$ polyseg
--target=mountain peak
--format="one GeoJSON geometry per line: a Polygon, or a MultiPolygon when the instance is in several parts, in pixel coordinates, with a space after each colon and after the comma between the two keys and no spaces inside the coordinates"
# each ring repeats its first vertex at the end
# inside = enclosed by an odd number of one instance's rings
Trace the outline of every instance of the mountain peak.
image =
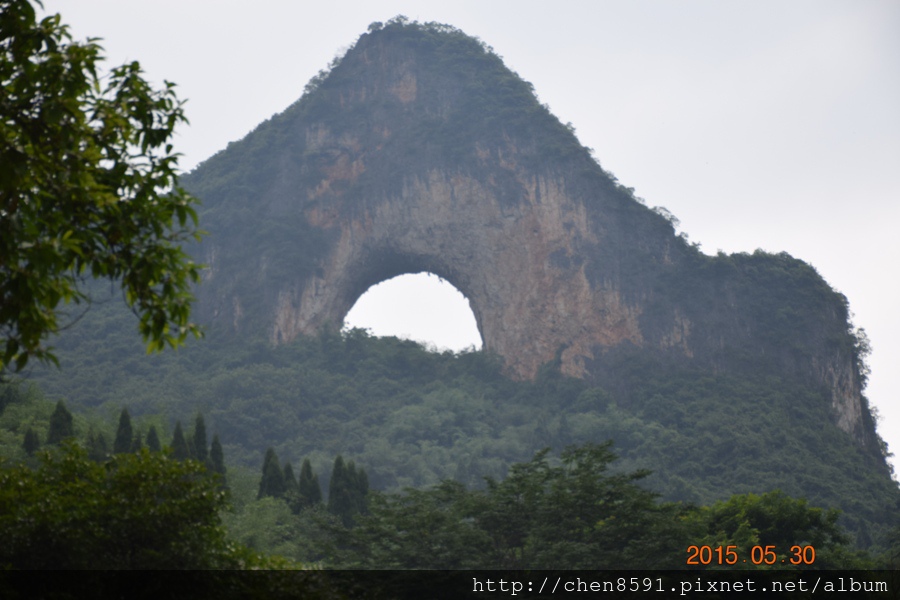
{"type": "Polygon", "coordinates": [[[198,294],[200,314],[213,328],[241,336],[264,335],[275,345],[326,329],[339,329],[353,304],[370,286],[403,273],[431,272],[449,281],[469,299],[486,350],[500,355],[510,376],[531,379],[548,362],[570,376],[615,381],[624,360],[653,360],[664,368],[777,373],[827,390],[836,423],[861,445],[878,454],[877,437],[861,392],[860,357],[847,321],[846,301],[807,265],[786,255],[705,256],[675,233],[669,218],[645,207],[601,168],[570,130],[540,104],[531,85],[516,75],[483,43],[448,25],[411,23],[398,17],[381,26],[374,24],[345,55],[311,81],[299,101],[199,167],[184,184],[203,201],[202,224],[212,233],[198,252],[209,268],[198,294]]]}

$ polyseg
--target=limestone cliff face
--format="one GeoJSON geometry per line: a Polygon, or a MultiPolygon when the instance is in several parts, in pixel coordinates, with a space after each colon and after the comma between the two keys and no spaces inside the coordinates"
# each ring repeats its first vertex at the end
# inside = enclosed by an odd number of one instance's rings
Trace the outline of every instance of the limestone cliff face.
{"type": "Polygon", "coordinates": [[[677,236],[666,218],[645,207],[601,169],[570,132],[536,101],[531,89],[479,43],[450,28],[395,24],[365,35],[303,99],[200,167],[185,182],[204,202],[203,224],[211,233],[200,253],[210,269],[199,293],[201,317],[218,329],[246,334],[262,331],[276,345],[328,327],[339,328],[354,303],[370,286],[400,274],[428,271],[445,278],[469,298],[486,350],[499,354],[511,376],[531,379],[541,365],[557,359],[565,374],[590,378],[602,371],[606,353],[624,349],[650,353],[660,359],[728,371],[760,362],[830,389],[836,423],[866,447],[876,442],[861,395],[859,374],[843,301],[807,265],[785,256],[705,257],[677,236]]]}

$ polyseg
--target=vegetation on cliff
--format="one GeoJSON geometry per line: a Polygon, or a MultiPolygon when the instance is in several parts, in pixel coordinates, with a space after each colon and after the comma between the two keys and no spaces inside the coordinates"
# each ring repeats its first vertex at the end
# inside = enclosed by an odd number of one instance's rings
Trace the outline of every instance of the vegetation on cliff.
{"type": "MultiPolygon", "coordinates": [[[[37,457],[25,456],[10,444],[30,415],[50,413],[50,402],[6,385],[6,405],[18,418],[4,420],[5,442],[0,451],[5,458],[0,470],[0,529],[6,542],[0,560],[11,568],[215,568],[300,566],[290,560],[333,568],[517,568],[727,568],[736,564],[757,568],[862,568],[880,564],[880,558],[851,548],[850,539],[837,523],[839,511],[820,509],[776,491],[764,494],[738,494],[707,506],[666,502],[640,484],[650,473],[617,469],[611,443],[571,445],[557,456],[544,449],[525,462],[513,464],[504,478],[487,478],[483,487],[470,487],[449,478],[434,486],[397,492],[369,492],[366,472],[339,456],[335,459],[326,504],[307,460],[298,483],[288,462],[282,469],[272,448],[268,449],[261,474],[234,465],[232,485],[225,489],[216,458],[203,465],[205,420],[198,416],[188,443],[191,458],[177,459],[171,449],[152,450],[136,442],[119,452],[97,452],[97,425],[111,432],[113,420],[91,424],[86,438],[82,418],[66,440],[44,444],[37,457]],[[720,557],[698,548],[722,548],[720,557]]],[[[132,429],[128,412],[121,411],[116,437],[132,429]]],[[[37,438],[42,441],[45,427],[38,426],[37,438]]],[[[139,419],[137,428],[146,428],[147,419],[139,419]]],[[[172,440],[182,437],[178,425],[172,440]]]]}
{"type": "MultiPolygon", "coordinates": [[[[363,331],[301,339],[294,344],[273,348],[261,341],[244,344],[199,343],[175,354],[146,357],[139,342],[127,334],[128,315],[105,305],[86,317],[86,326],[109,332],[101,348],[88,336],[58,344],[63,370],[41,373],[42,386],[54,397],[67,397],[71,405],[117,414],[125,397],[133,415],[164,413],[187,422],[200,409],[211,429],[219,433],[229,462],[229,486],[240,467],[258,472],[265,450],[271,446],[282,460],[297,464],[308,458],[326,491],[334,458],[339,454],[364,466],[372,489],[387,491],[429,486],[450,478],[472,488],[482,488],[484,476],[503,479],[512,463],[527,461],[540,448],[613,440],[622,470],[652,470],[643,483],[667,500],[708,504],[738,493],[763,493],[775,490],[806,499],[813,505],[841,508],[843,523],[863,548],[877,543],[896,518],[897,488],[876,458],[861,450],[832,422],[827,394],[767,373],[743,376],[672,367],[639,353],[617,356],[608,387],[564,377],[549,364],[535,382],[514,382],[503,376],[499,361],[484,353],[435,353],[412,342],[370,337],[363,331]],[[105,352],[115,355],[121,369],[110,371],[105,352]]],[[[257,493],[258,479],[250,486],[257,493]]]]}
{"type": "MultiPolygon", "coordinates": [[[[446,509],[440,531],[457,550],[474,540],[507,543],[490,565],[560,566],[535,549],[555,541],[553,531],[538,526],[564,490],[603,492],[624,500],[622,512],[600,510],[591,502],[564,506],[557,524],[575,531],[582,509],[594,519],[563,552],[575,565],[596,551],[605,532],[619,536],[621,556],[654,556],[668,566],[672,549],[688,539],[746,546],[771,534],[757,517],[774,512],[797,516],[797,536],[771,539],[815,542],[833,556],[846,544],[839,523],[859,548],[886,548],[886,532],[896,526],[898,494],[864,405],[860,433],[841,430],[829,373],[838,373],[852,396],[864,381],[864,337],[850,329],[846,301],[807,265],[786,255],[705,256],[675,235],[667,218],[644,207],[599,166],[573,135],[485,45],[447,26],[413,24],[397,19],[366,34],[350,52],[389,62],[412,54],[425,57],[416,92],[435,96],[409,109],[404,80],[397,81],[396,101],[368,104],[359,96],[372,75],[361,60],[340,60],[293,106],[202,166],[184,182],[206,201],[200,218],[219,238],[206,275],[211,326],[208,337],[175,354],[148,357],[134,334],[134,316],[100,299],[76,326],[54,341],[62,371],[35,368],[29,373],[54,400],[65,399],[75,414],[54,416],[53,404],[15,400],[10,387],[0,388],[0,441],[4,455],[29,465],[46,436],[88,435],[90,451],[109,439],[123,454],[135,422],[150,427],[167,439],[173,422],[205,414],[203,429],[220,433],[236,509],[222,518],[237,538],[253,547],[318,561],[327,544],[341,538],[344,565],[408,564],[375,540],[393,540],[446,509]],[[499,157],[511,145],[523,150],[516,159],[535,172],[563,169],[575,195],[602,191],[587,208],[600,222],[603,211],[631,227],[609,228],[607,246],[584,249],[596,260],[583,273],[596,291],[614,279],[626,302],[642,297],[641,330],[659,351],[625,343],[596,353],[588,379],[568,379],[552,361],[530,382],[505,378],[500,359],[488,353],[437,353],[398,339],[376,339],[358,330],[338,334],[336,327],[274,348],[264,334],[265,309],[279,290],[260,283],[304,278],[319,269],[316,252],[332,236],[292,208],[286,190],[315,189],[323,169],[353,165],[334,148],[317,147],[315,132],[297,128],[302,119],[328,122],[333,138],[373,119],[396,125],[368,160],[368,170],[325,180],[344,205],[324,207],[357,212],[371,197],[348,193],[403,185],[397,169],[423,170],[435,162],[488,179],[473,149],[499,157]],[[362,478],[337,468],[336,455],[365,467],[366,488],[381,491],[365,516],[357,495],[328,513],[317,501],[303,507],[277,457],[323,475],[322,489],[363,489],[362,478]],[[690,323],[694,344],[686,351],[664,352],[672,321],[690,323]],[[221,303],[232,305],[233,332],[215,322],[221,303]],[[119,415],[124,403],[130,408],[115,432],[97,414],[119,415]],[[528,525],[506,532],[511,510],[521,508],[528,525]],[[269,447],[268,479],[259,481],[258,469],[269,447]],[[646,524],[658,538],[634,531],[635,522],[646,524]],[[242,305],[222,290],[244,289],[242,305]],[[614,463],[605,441],[612,440],[621,459],[614,463]],[[510,502],[521,491],[531,504],[510,502]],[[673,502],[707,506],[695,512],[673,502]],[[488,145],[472,149],[472,136],[488,145]],[[838,507],[837,514],[809,507],[838,507]],[[563,455],[541,454],[549,446],[563,455]]],[[[68,458],[84,479],[104,490],[115,484],[116,465],[139,459],[116,456],[102,475],[73,449],[68,458]]],[[[192,446],[177,424],[172,435],[173,458],[189,458],[192,446]]],[[[200,523],[213,523],[221,502],[206,505],[200,523]]],[[[499,198],[516,202],[496,173],[499,198]]],[[[214,547],[222,543],[221,530],[212,528],[214,547]]],[[[167,466],[154,457],[147,472],[167,466]]],[[[25,483],[31,472],[10,470],[25,483]]]]}

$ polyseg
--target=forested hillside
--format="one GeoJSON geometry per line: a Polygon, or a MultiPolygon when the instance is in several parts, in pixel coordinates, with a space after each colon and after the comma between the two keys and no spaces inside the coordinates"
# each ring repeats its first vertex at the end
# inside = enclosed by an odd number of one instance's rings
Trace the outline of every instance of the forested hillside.
{"type": "Polygon", "coordinates": [[[666,501],[644,484],[649,470],[623,471],[610,442],[573,444],[557,455],[547,448],[535,453],[531,460],[513,463],[503,477],[487,477],[476,487],[448,478],[435,485],[386,492],[370,489],[366,470],[338,455],[334,461],[326,496],[309,460],[304,460],[299,475],[269,447],[261,470],[233,464],[226,468],[218,433],[209,443],[204,416],[198,414],[189,428],[177,422],[172,433],[158,434],[159,415],[132,418],[125,408],[117,420],[71,413],[61,400],[54,404],[34,388],[18,384],[0,384],[0,504],[0,531],[6,541],[0,561],[13,568],[96,568],[180,568],[193,565],[293,568],[314,564],[326,568],[477,569],[715,568],[794,569],[865,568],[890,565],[898,542],[898,527],[863,552],[838,521],[840,512],[779,492],[737,494],[705,505],[666,501]]]}
{"type": "Polygon", "coordinates": [[[742,377],[666,367],[636,353],[609,367],[617,374],[609,389],[560,375],[552,363],[545,366],[535,382],[516,382],[502,375],[499,361],[482,352],[438,353],[396,338],[373,338],[360,330],[302,338],[291,344],[273,348],[262,340],[223,344],[212,335],[176,352],[148,356],[133,331],[133,317],[114,302],[98,303],[56,344],[61,368],[33,369],[30,374],[52,400],[62,398],[78,410],[94,408],[113,419],[126,406],[133,415],[164,415],[167,436],[176,419],[190,424],[198,411],[205,415],[207,431],[219,434],[229,463],[259,470],[267,447],[296,466],[308,458],[326,490],[334,458],[339,454],[365,468],[372,489],[387,491],[427,486],[449,478],[473,487],[483,487],[485,475],[502,479],[511,463],[527,461],[543,447],[558,452],[569,445],[613,440],[620,470],[649,469],[653,473],[642,483],[667,499],[706,504],[740,493],[778,491],[843,511],[841,523],[867,548],[895,521],[900,494],[879,463],[860,449],[829,418],[826,398],[795,382],[775,377],[742,377]]]}
{"type": "MultiPolygon", "coordinates": [[[[24,497],[9,484],[0,516],[16,533],[17,547],[43,567],[46,556],[30,554],[29,508],[69,464],[93,490],[133,493],[117,476],[162,473],[202,483],[204,525],[214,548],[210,565],[267,564],[254,550],[338,567],[473,567],[562,568],[587,565],[601,553],[608,567],[680,566],[690,544],[734,545],[746,553],[760,544],[818,546],[820,567],[858,565],[896,545],[900,498],[864,394],[866,338],[851,326],[847,301],[810,266],[782,252],[707,256],[676,234],[666,211],[649,209],[605,170],[487,45],[452,27],[397,19],[373,26],[356,47],[311,83],[301,101],[214,157],[185,180],[205,204],[198,213],[211,234],[201,245],[184,248],[207,267],[190,262],[188,274],[198,276],[196,317],[207,334],[172,352],[148,355],[138,333],[148,331],[123,304],[118,270],[93,269],[110,281],[84,284],[82,262],[67,271],[86,301],[60,305],[60,330],[35,357],[57,356],[59,367],[31,363],[0,389],[0,449],[7,462],[0,475],[23,482],[24,497]],[[422,271],[455,279],[472,304],[487,351],[439,352],[408,341],[339,329],[343,317],[368,286],[401,273],[422,271]],[[250,554],[230,550],[223,527],[250,554]],[[156,449],[158,440],[171,444],[170,458],[156,449]],[[223,487],[226,480],[233,507],[226,509],[223,487]],[[206,432],[220,443],[207,449],[206,432]]],[[[187,337],[187,300],[175,286],[177,322],[159,321],[150,348],[187,337]]],[[[108,529],[73,528],[101,546],[108,529]]],[[[62,508],[78,506],[78,490],[63,486],[62,508]]],[[[171,282],[150,272],[146,290],[167,289],[171,282]]],[[[110,521],[114,508],[87,521],[110,521]]],[[[150,565],[165,554],[154,545],[150,565]]]]}

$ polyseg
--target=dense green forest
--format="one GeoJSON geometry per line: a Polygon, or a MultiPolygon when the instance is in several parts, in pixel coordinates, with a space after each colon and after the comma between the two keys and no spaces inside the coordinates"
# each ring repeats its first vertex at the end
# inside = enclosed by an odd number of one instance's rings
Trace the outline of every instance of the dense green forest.
{"type": "MultiPolygon", "coordinates": [[[[618,459],[611,469],[619,473],[650,470],[640,485],[669,502],[710,505],[736,494],[780,492],[817,506],[840,509],[840,522],[855,546],[878,552],[888,544],[885,534],[896,524],[898,489],[876,464],[830,421],[825,395],[790,380],[774,377],[743,377],[665,368],[644,356],[619,357],[615,385],[607,389],[563,376],[549,363],[534,382],[517,382],[502,376],[499,360],[483,352],[434,352],[410,341],[372,337],[360,330],[302,338],[292,344],[272,348],[263,340],[223,344],[212,335],[178,351],[149,357],[132,331],[133,317],[114,302],[97,302],[56,344],[61,368],[33,368],[28,374],[52,401],[65,399],[76,414],[87,410],[79,429],[102,430],[96,419],[114,422],[126,406],[145,432],[154,423],[162,438],[170,440],[175,420],[190,424],[201,411],[208,431],[220,437],[238,507],[255,503],[263,457],[270,446],[282,461],[297,466],[308,460],[326,494],[337,455],[365,469],[370,489],[391,494],[407,488],[425,489],[451,479],[471,490],[486,490],[485,477],[502,481],[513,464],[529,461],[544,448],[552,448],[555,456],[568,446],[613,441],[618,459]],[[249,493],[245,501],[238,496],[241,488],[249,493]]],[[[50,417],[35,415],[36,427],[50,417]]],[[[116,433],[107,428],[107,440],[116,433]]]]}
{"type": "MultiPolygon", "coordinates": [[[[84,285],[84,304],[65,304],[49,328],[64,327],[50,342],[60,367],[29,364],[19,379],[0,383],[0,568],[104,567],[115,568],[219,568],[316,566],[348,568],[526,568],[710,566],[710,555],[696,551],[697,565],[690,564],[690,546],[724,549],[715,566],[736,556],[759,558],[757,566],[860,567],[887,565],[898,549],[898,490],[881,456],[859,446],[834,424],[828,392],[750,355],[730,357],[742,369],[704,369],[621,345],[609,353],[592,381],[564,377],[556,363],[545,364],[533,382],[506,378],[499,359],[486,352],[437,352],[397,338],[375,338],[362,331],[328,331],[275,347],[261,336],[229,335],[215,329],[176,352],[148,356],[137,332],[148,332],[122,304],[117,272],[96,268],[113,282],[84,285]]],[[[418,42],[430,53],[445,46],[501,80],[512,105],[480,110],[486,88],[466,91],[471,101],[437,130],[407,131],[394,142],[435,134],[451,140],[430,152],[466,155],[452,139],[478,127],[466,116],[474,112],[526,128],[522,118],[541,114],[541,151],[558,157],[573,152],[588,162],[594,183],[614,189],[626,210],[646,211],[585,155],[572,134],[535,101],[529,85],[503,70],[501,59],[456,29],[424,25],[418,42]]],[[[760,254],[703,259],[695,258],[748,286],[737,291],[765,295],[769,276],[809,293],[767,298],[759,307],[759,333],[783,353],[805,357],[809,346],[854,344],[852,332],[816,332],[817,321],[801,319],[808,309],[833,304],[836,294],[810,269],[789,257],[760,254]]],[[[256,224],[252,234],[288,244],[269,272],[309,270],[296,246],[317,245],[316,235],[284,218],[263,218],[239,203],[253,190],[235,190],[229,219],[256,224]]],[[[222,154],[210,187],[232,187],[235,177],[269,179],[273,165],[249,160],[234,168],[222,154]]],[[[309,94],[296,111],[330,110],[326,96],[309,94]]],[[[696,290],[695,281],[681,279],[669,292],[688,295],[696,290]]],[[[149,345],[159,347],[168,326],[164,320],[149,345]]],[[[349,69],[333,70],[334,81],[357,76],[349,69]]],[[[404,24],[394,20],[384,31],[400,35],[404,24]]]]}
{"type": "MultiPolygon", "coordinates": [[[[879,555],[855,549],[847,532],[838,524],[839,510],[818,508],[778,491],[761,494],[738,494],[706,506],[664,501],[640,484],[650,473],[617,469],[612,443],[571,446],[555,457],[545,448],[526,462],[513,464],[503,479],[487,478],[479,489],[448,478],[436,485],[390,493],[369,491],[365,470],[336,457],[326,499],[307,460],[297,481],[288,462],[282,467],[273,449],[268,450],[261,470],[224,466],[217,434],[207,447],[205,419],[199,414],[187,436],[178,422],[166,447],[158,442],[157,418],[133,420],[124,408],[118,420],[87,419],[70,413],[62,401],[54,405],[32,388],[7,384],[0,387],[0,432],[4,433],[0,447],[0,532],[5,540],[0,563],[12,568],[173,568],[300,567],[406,569],[727,568],[738,563],[741,568],[866,568],[889,565],[891,548],[879,555]],[[112,447],[97,440],[114,438],[112,447]]],[[[899,530],[885,542],[897,546],[899,530]]]]}

